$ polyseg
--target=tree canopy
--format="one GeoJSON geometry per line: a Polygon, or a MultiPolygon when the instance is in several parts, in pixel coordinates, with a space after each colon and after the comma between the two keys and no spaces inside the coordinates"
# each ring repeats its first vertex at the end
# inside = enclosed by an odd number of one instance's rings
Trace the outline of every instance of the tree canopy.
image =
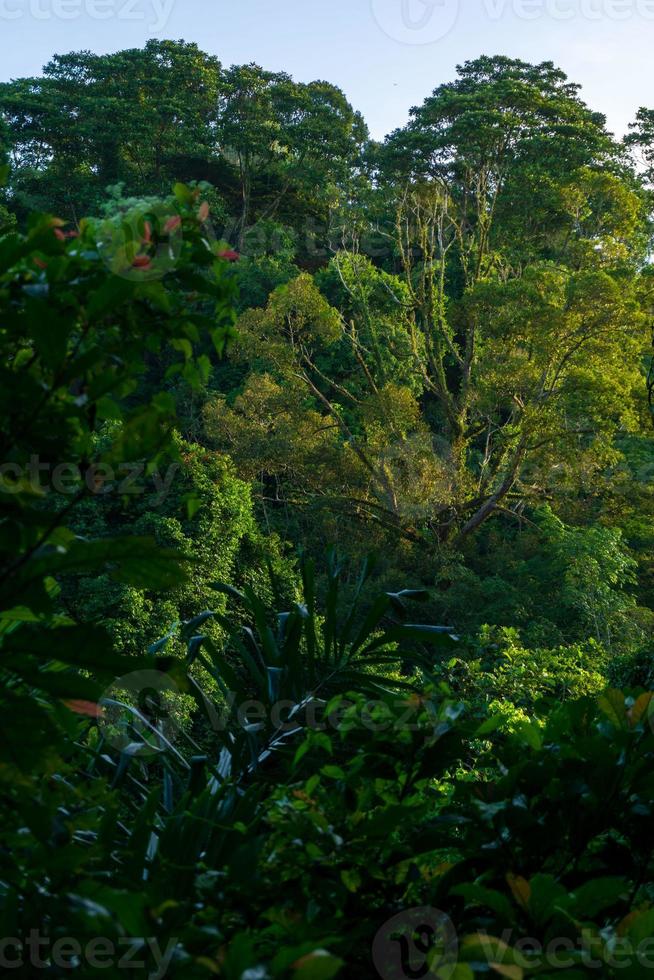
{"type": "Polygon", "coordinates": [[[152,40],[141,50],[57,55],[38,76],[0,85],[0,821],[0,966],[24,975],[115,975],[123,944],[141,957],[124,974],[204,980],[321,980],[381,977],[642,980],[652,967],[654,864],[649,836],[654,805],[654,396],[652,247],[654,110],[642,108],[624,141],[615,138],[560,69],[499,56],[469,60],[410,113],[407,125],[376,143],[342,91],[327,81],[300,82],[252,63],[228,67],[190,43],[152,40]]]}

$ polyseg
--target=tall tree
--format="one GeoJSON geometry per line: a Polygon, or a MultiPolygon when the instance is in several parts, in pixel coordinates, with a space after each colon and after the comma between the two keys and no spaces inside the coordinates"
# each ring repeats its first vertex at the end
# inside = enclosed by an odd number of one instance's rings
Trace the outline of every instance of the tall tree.
{"type": "Polygon", "coordinates": [[[630,124],[630,131],[625,140],[627,146],[634,150],[639,157],[639,161],[644,169],[646,177],[650,185],[654,185],[654,110],[642,107],[638,111],[634,123],[630,124]]]}
{"type": "Polygon", "coordinates": [[[572,431],[588,435],[594,424],[584,424],[588,409],[555,408],[586,359],[598,356],[595,383],[614,360],[621,344],[643,348],[643,324],[622,273],[643,258],[645,209],[629,174],[620,173],[620,150],[605,131],[603,117],[591,113],[579,98],[577,88],[549,63],[533,66],[503,58],[484,58],[460,68],[458,81],[439,87],[421,108],[413,110],[410,125],[390,137],[380,155],[383,176],[396,203],[395,243],[409,292],[415,334],[423,339],[427,355],[421,366],[425,388],[438,404],[440,421],[447,435],[458,488],[465,493],[456,520],[463,535],[476,528],[513,492],[533,449],[572,431]]]}
{"type": "Polygon", "coordinates": [[[368,132],[360,115],[354,111],[338,88],[325,82],[295,83],[287,74],[266,72],[254,63],[230,68],[223,77],[218,109],[217,139],[221,154],[232,167],[236,175],[240,196],[239,241],[242,246],[248,226],[251,222],[277,216],[285,200],[291,197],[296,204],[300,201],[303,215],[324,211],[330,192],[345,186],[352,171],[360,161],[368,132]]]}
{"type": "Polygon", "coordinates": [[[518,516],[526,502],[545,498],[574,472],[598,470],[611,456],[614,435],[638,428],[643,386],[639,363],[648,338],[635,275],[646,245],[644,201],[600,118],[583,106],[576,87],[551,65],[531,66],[499,57],[465,65],[455,83],[440,87],[377,154],[379,198],[387,210],[387,264],[396,268],[395,276],[376,270],[357,253],[340,254],[318,281],[342,317],[333,338],[311,328],[315,305],[306,282],[276,292],[265,311],[246,313],[241,323],[242,338],[255,372],[263,365],[288,390],[301,381],[315,409],[339,431],[344,452],[352,463],[345,483],[337,469],[331,490],[351,499],[366,516],[383,507],[385,519],[404,532],[427,531],[430,539],[461,542],[498,511],[518,516]],[[287,306],[291,296],[304,307],[303,331],[297,332],[287,306]],[[532,208],[546,210],[557,201],[548,221],[534,220],[526,201],[534,190],[532,208]]]}
{"type": "Polygon", "coordinates": [[[187,177],[191,161],[209,157],[221,64],[216,59],[201,52],[195,44],[152,40],[143,48],[100,56],[85,51],[56,57],[45,67],[42,78],[26,79],[0,86],[0,111],[8,126],[13,147],[15,198],[25,208],[36,207],[75,218],[87,209],[97,209],[109,184],[124,183],[127,195],[164,193],[175,180],[187,177]]]}

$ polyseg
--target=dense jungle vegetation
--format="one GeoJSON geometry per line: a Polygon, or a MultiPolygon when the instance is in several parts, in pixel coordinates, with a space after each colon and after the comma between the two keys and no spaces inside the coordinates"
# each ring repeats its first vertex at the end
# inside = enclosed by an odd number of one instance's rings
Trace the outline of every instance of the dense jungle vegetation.
{"type": "Polygon", "coordinates": [[[654,212],[654,109],[643,108],[621,141],[556,66],[486,56],[467,63],[411,112],[408,124],[377,143],[341,90],[323,80],[304,85],[253,64],[227,67],[187,42],[150,41],[143,50],[57,55],[39,76],[0,85],[0,745],[0,964],[7,975],[327,980],[341,978],[642,978],[654,971],[654,705],[654,426],[652,219],[654,212]]]}

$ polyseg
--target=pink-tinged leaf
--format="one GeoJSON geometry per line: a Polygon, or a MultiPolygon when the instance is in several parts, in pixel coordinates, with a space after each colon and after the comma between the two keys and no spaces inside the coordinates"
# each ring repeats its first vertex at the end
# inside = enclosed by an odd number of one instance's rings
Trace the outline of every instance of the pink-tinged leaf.
{"type": "Polygon", "coordinates": [[[63,702],[68,709],[73,712],[80,715],[93,718],[99,718],[104,716],[104,709],[97,703],[84,700],[74,700],[67,700],[63,702]]]}
{"type": "Polygon", "coordinates": [[[167,235],[177,230],[182,225],[182,220],[180,216],[176,215],[177,216],[173,216],[167,220],[164,226],[164,231],[167,235]]]}

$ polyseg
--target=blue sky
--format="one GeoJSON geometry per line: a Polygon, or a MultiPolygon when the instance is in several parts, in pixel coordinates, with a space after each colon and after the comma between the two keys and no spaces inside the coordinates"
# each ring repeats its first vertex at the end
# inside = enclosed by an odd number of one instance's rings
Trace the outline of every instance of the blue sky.
{"type": "Polygon", "coordinates": [[[85,48],[101,53],[141,45],[152,36],[194,41],[227,64],[254,61],[273,70],[286,70],[299,80],[326,79],[340,85],[356,108],[361,110],[376,138],[405,122],[409,107],[422,101],[436,85],[453,77],[456,64],[483,54],[505,54],[531,61],[553,60],[581,85],[588,104],[606,113],[614,132],[623,133],[640,105],[654,106],[654,0],[0,0],[0,80],[36,73],[53,54],[85,48]]]}

